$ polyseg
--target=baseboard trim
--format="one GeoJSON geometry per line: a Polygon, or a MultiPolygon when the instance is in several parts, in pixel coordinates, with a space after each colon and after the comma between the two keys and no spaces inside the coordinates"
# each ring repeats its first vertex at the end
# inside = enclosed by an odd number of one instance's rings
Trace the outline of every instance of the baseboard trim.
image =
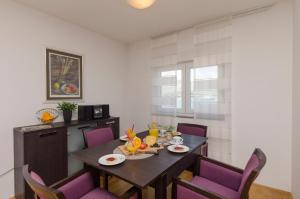
{"type": "Polygon", "coordinates": [[[286,199],[293,199],[292,193],[290,192],[275,188],[260,184],[255,183],[251,186],[255,187],[260,188],[267,190],[269,190],[271,192],[276,193],[276,194],[281,196],[286,199]]]}

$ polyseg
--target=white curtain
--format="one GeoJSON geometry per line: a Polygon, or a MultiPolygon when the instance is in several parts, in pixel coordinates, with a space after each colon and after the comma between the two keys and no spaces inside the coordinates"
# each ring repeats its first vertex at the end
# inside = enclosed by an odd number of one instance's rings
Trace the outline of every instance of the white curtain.
{"type": "Polygon", "coordinates": [[[178,36],[176,33],[174,34],[152,40],[151,47],[151,56],[152,64],[151,62],[152,72],[152,121],[159,123],[160,125],[169,126],[171,125],[176,126],[177,105],[177,97],[180,92],[178,86],[180,81],[179,76],[177,69],[178,56],[177,49],[177,44],[178,36]]]}
{"type": "Polygon", "coordinates": [[[206,121],[208,128],[209,143],[210,145],[209,153],[211,157],[227,162],[231,162],[231,77],[230,79],[231,73],[232,31],[231,19],[225,19],[214,23],[198,26],[194,28],[194,37],[195,55],[193,67],[190,71],[191,73],[191,101],[194,113],[194,119],[206,121]]]}
{"type": "Polygon", "coordinates": [[[218,22],[197,26],[191,29],[154,39],[152,39],[151,48],[152,90],[152,121],[156,121],[161,125],[171,125],[176,127],[178,122],[201,124],[208,126],[209,148],[209,156],[216,159],[227,162],[231,162],[231,94],[230,90],[231,58],[231,20],[227,19],[218,22]]]}

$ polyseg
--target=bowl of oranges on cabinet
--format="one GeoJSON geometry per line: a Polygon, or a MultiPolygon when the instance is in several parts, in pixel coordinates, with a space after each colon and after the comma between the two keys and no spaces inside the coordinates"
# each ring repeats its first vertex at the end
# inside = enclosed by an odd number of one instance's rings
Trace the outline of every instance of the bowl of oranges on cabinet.
{"type": "Polygon", "coordinates": [[[44,108],[46,109],[42,109],[36,112],[37,118],[44,124],[49,124],[53,122],[59,115],[59,113],[56,109],[50,108],[44,108]]]}

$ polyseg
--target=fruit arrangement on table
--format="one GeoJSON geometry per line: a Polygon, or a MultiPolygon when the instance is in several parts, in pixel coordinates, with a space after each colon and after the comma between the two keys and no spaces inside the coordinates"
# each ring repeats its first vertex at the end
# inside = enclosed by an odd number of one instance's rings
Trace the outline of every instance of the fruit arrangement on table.
{"type": "Polygon", "coordinates": [[[118,147],[122,152],[125,155],[133,155],[139,153],[150,153],[157,154],[159,150],[163,149],[164,147],[160,145],[157,144],[157,137],[155,136],[150,135],[146,136],[143,140],[141,138],[137,137],[135,131],[134,133],[133,128],[129,128],[127,131],[127,134],[128,140],[125,144],[118,147]]]}
{"type": "Polygon", "coordinates": [[[37,112],[36,114],[38,119],[43,123],[45,124],[49,124],[53,122],[59,115],[59,112],[55,109],[49,108],[45,108],[47,109],[42,109],[38,111],[37,112]]]}

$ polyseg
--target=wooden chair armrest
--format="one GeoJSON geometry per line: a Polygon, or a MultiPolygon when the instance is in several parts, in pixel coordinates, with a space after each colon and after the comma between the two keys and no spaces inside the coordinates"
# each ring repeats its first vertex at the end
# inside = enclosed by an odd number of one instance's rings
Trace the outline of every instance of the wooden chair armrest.
{"type": "Polygon", "coordinates": [[[239,168],[225,163],[212,159],[205,157],[200,155],[199,158],[200,168],[201,166],[201,160],[203,160],[217,165],[233,171],[238,173],[243,174],[244,171],[243,170],[239,168]]]}
{"type": "Polygon", "coordinates": [[[137,187],[133,187],[131,188],[123,194],[117,198],[122,199],[128,199],[134,195],[135,194],[137,194],[137,199],[141,199],[142,194],[140,189],[136,188],[137,187]]]}
{"type": "Polygon", "coordinates": [[[51,187],[48,187],[37,182],[33,179],[32,178],[29,171],[29,167],[28,165],[24,165],[22,171],[24,178],[28,184],[31,188],[34,193],[34,197],[37,198],[38,198],[37,194],[39,194],[43,196],[45,196],[45,198],[50,198],[65,199],[63,193],[51,187]]]}
{"type": "MultiPolygon", "coordinates": [[[[177,178],[173,178],[173,186],[175,186],[179,185],[204,196],[211,199],[227,199],[222,196],[221,196],[216,193],[211,192],[202,187],[197,186],[185,180],[177,178]]],[[[177,198],[173,196],[172,198],[177,198]]],[[[178,193],[174,193],[172,194],[176,194],[178,193]]],[[[174,189],[177,190],[177,188],[174,189]]]]}

